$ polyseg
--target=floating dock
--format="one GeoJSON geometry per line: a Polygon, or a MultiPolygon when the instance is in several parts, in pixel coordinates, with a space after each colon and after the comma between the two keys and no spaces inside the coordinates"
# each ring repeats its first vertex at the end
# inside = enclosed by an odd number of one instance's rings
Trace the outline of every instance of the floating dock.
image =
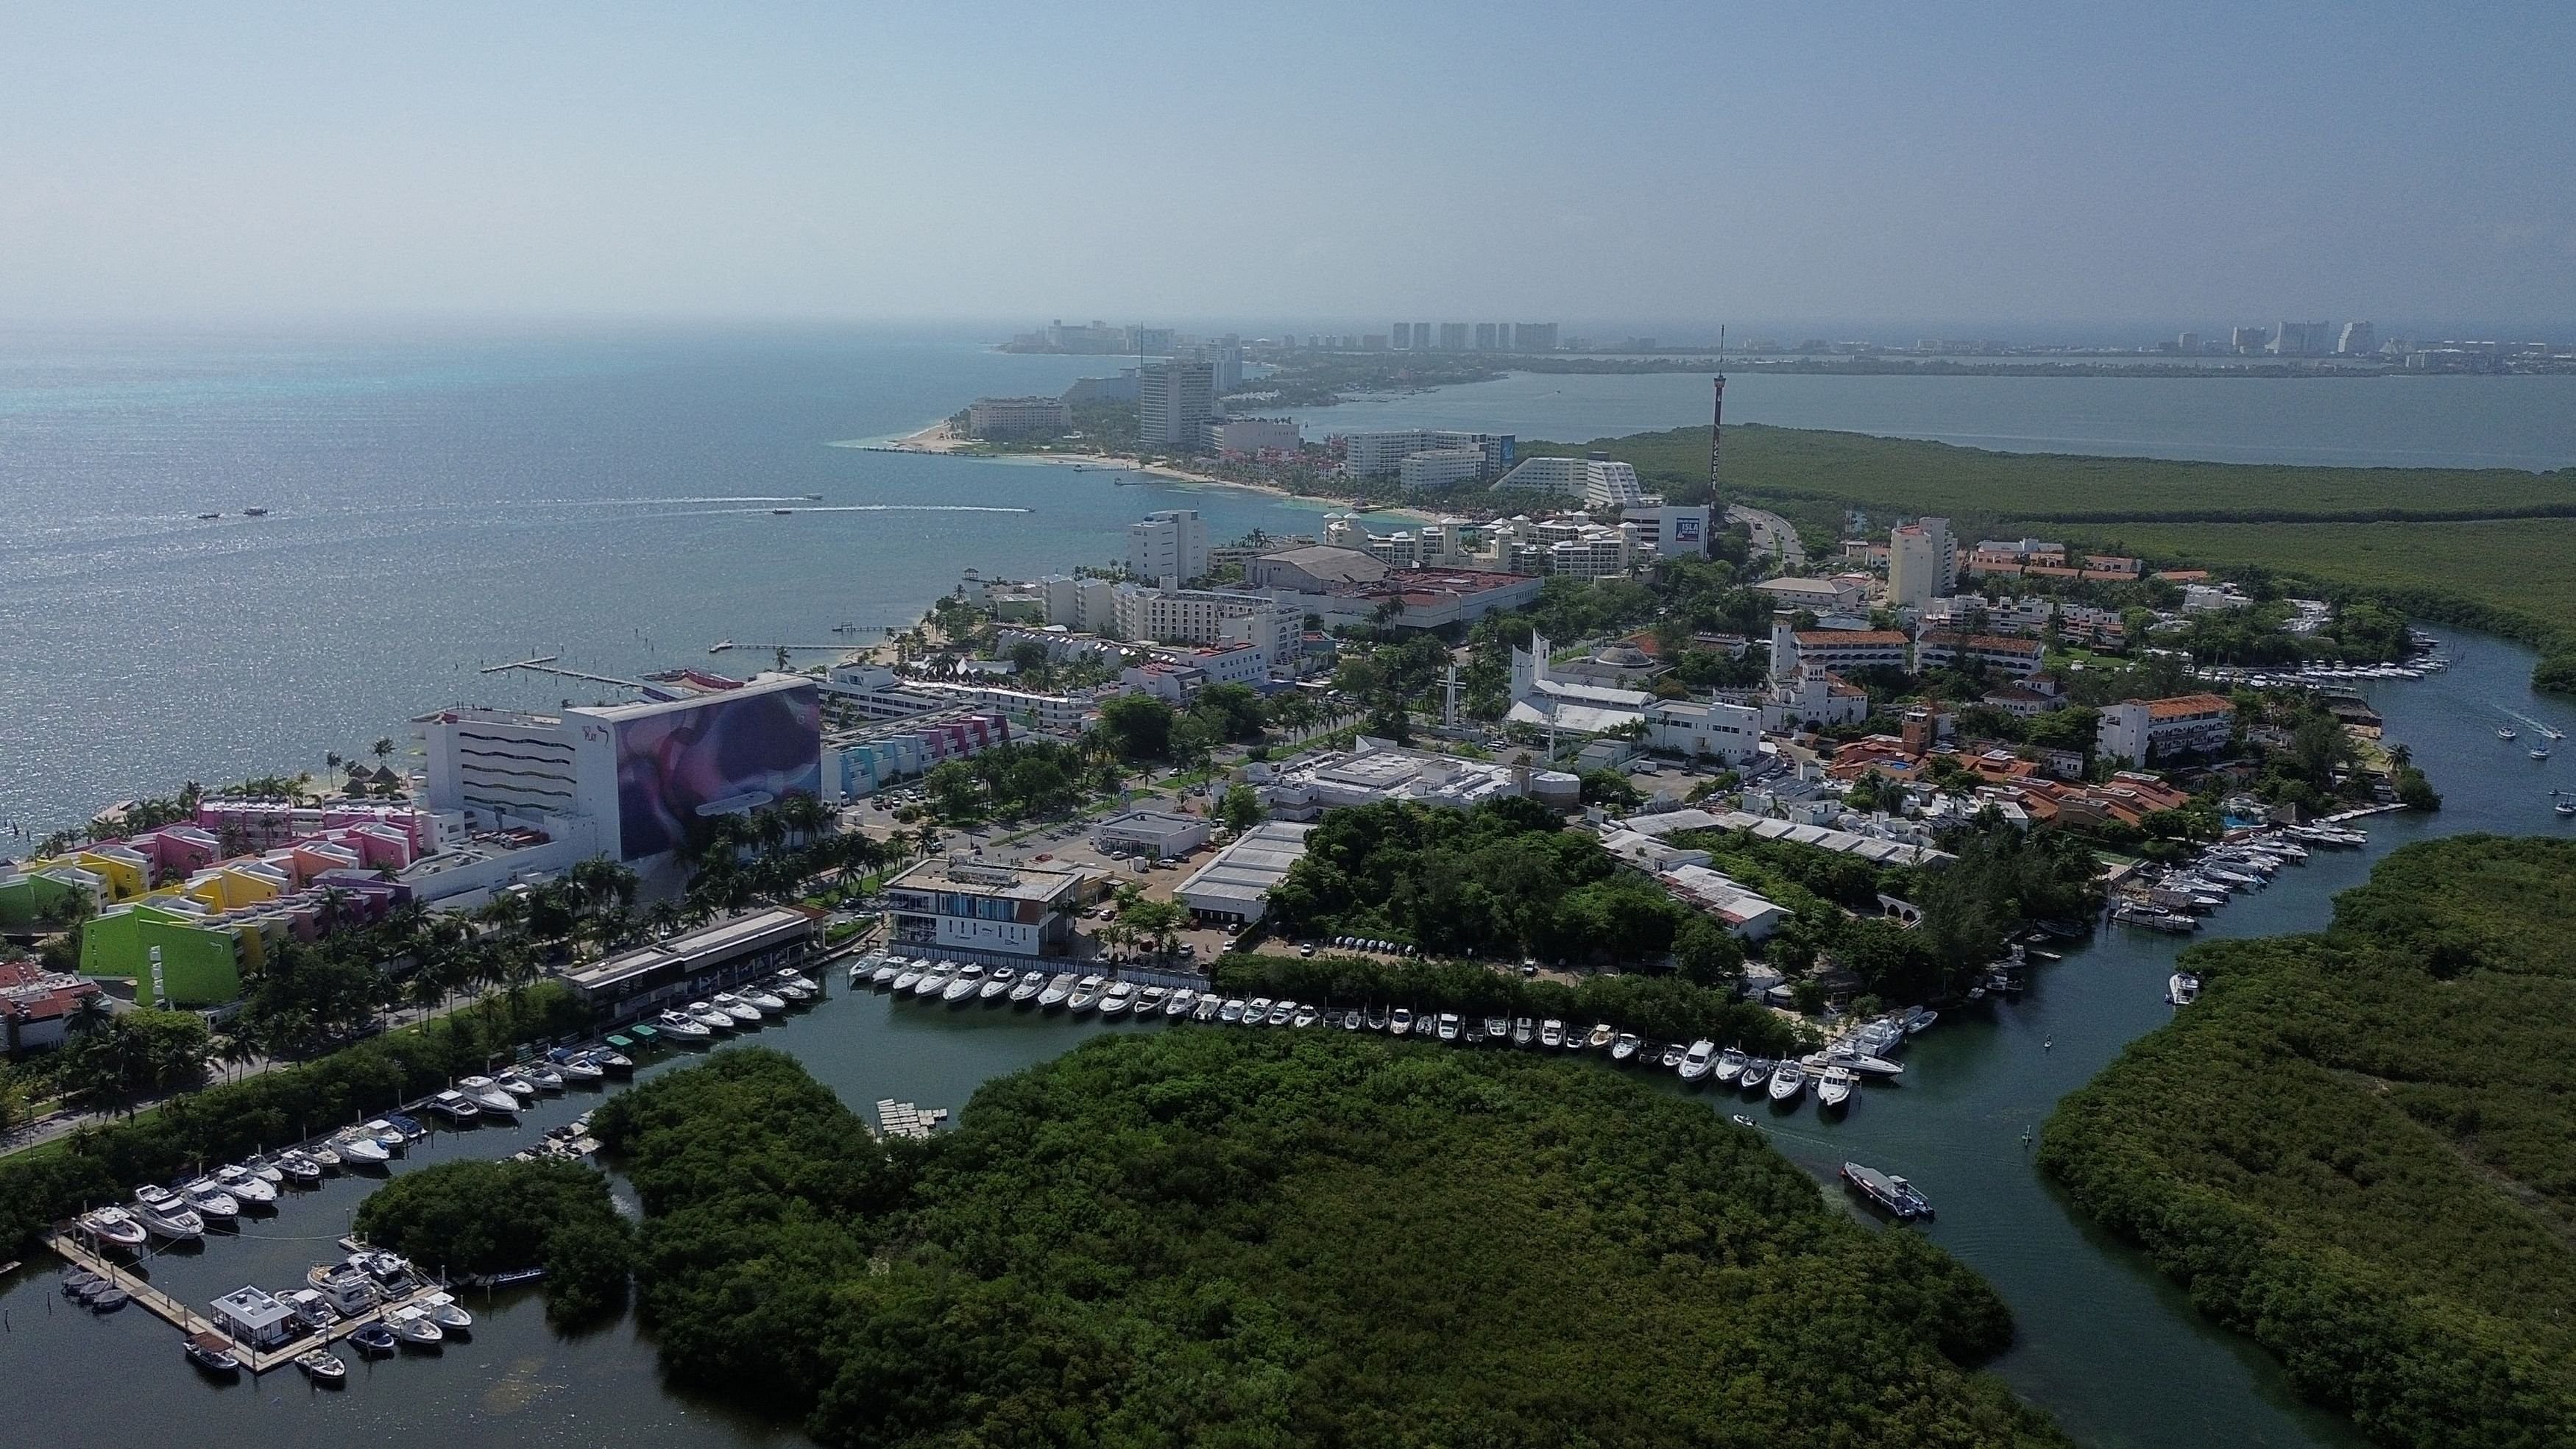
{"type": "Polygon", "coordinates": [[[927,1141],[932,1136],[936,1124],[947,1119],[949,1112],[943,1108],[923,1109],[911,1103],[882,1098],[876,1105],[881,1135],[927,1141]]]}
{"type": "Polygon", "coordinates": [[[370,1312],[337,1321],[321,1332],[307,1335],[271,1350],[259,1351],[227,1334],[208,1317],[153,1285],[140,1274],[91,1249],[71,1232],[56,1231],[45,1236],[45,1244],[68,1262],[96,1274],[128,1293],[132,1301],[177,1327],[186,1336],[211,1333],[226,1340],[254,1376],[292,1365],[296,1357],[313,1349],[325,1348],[352,1332],[444,1289],[443,1285],[428,1281],[401,1298],[382,1301],[370,1312]]]}

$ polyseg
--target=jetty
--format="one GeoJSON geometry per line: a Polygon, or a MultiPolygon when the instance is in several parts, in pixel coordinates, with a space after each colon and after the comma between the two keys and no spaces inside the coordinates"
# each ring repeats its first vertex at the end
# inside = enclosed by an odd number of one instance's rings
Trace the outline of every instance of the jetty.
{"type": "Polygon", "coordinates": [[[326,1347],[367,1324],[381,1321],[389,1314],[445,1290],[442,1284],[429,1280],[399,1298],[382,1300],[371,1311],[336,1321],[319,1332],[308,1334],[270,1350],[260,1351],[223,1330],[212,1319],[149,1282],[142,1274],[92,1250],[73,1233],[57,1230],[44,1236],[45,1245],[71,1264],[95,1274],[127,1293],[133,1302],[175,1326],[186,1338],[209,1334],[225,1340],[253,1376],[291,1365],[299,1354],[326,1347]]]}
{"type": "Polygon", "coordinates": [[[923,1109],[912,1103],[881,1099],[876,1105],[881,1135],[916,1140],[927,1140],[932,1136],[936,1124],[949,1116],[948,1110],[943,1108],[923,1109]]]}

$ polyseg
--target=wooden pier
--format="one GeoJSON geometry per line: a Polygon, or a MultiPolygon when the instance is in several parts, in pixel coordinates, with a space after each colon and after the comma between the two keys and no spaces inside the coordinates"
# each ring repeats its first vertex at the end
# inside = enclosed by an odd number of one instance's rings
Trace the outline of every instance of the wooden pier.
{"type": "Polygon", "coordinates": [[[291,1365],[297,1356],[317,1348],[325,1348],[358,1329],[444,1289],[439,1283],[426,1282],[402,1298],[382,1301],[370,1312],[339,1320],[321,1332],[304,1336],[272,1350],[258,1351],[232,1337],[206,1316],[155,1286],[138,1273],[93,1250],[70,1231],[56,1231],[45,1235],[45,1245],[74,1265],[96,1274],[128,1293],[132,1301],[177,1327],[184,1336],[210,1332],[227,1340],[253,1376],[291,1365]]]}

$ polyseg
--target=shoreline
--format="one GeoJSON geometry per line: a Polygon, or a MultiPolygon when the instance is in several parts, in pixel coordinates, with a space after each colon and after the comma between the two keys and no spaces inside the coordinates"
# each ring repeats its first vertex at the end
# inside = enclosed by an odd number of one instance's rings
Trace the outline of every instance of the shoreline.
{"type": "Polygon", "coordinates": [[[1389,515],[1423,523],[1437,522],[1444,515],[1396,505],[1372,505],[1293,492],[1280,486],[1221,477],[1127,455],[1060,452],[973,454],[963,452],[974,440],[958,437],[943,421],[902,437],[864,445],[870,450],[938,456],[963,456],[985,461],[1022,461],[1045,465],[1074,467],[1080,471],[1104,470],[1129,472],[1164,482],[1247,491],[1296,505],[1314,505],[1323,511],[1360,510],[1371,516],[1389,515]]]}

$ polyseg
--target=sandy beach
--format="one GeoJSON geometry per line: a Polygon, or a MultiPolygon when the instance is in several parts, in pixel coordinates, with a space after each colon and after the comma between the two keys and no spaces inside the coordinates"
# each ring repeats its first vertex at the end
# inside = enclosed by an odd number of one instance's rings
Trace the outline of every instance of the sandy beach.
{"type": "MultiPolygon", "coordinates": [[[[977,454],[988,458],[1070,466],[1092,470],[1133,472],[1168,482],[1251,491],[1329,511],[1364,507],[1347,501],[1294,493],[1276,485],[1227,478],[1130,456],[1088,453],[1041,452],[1014,454],[977,454]]],[[[974,446],[977,440],[958,434],[944,421],[879,446],[882,450],[944,455],[960,453],[974,446]]],[[[1425,522],[1436,522],[1442,515],[1405,507],[1367,506],[1368,514],[1425,522]]]]}

